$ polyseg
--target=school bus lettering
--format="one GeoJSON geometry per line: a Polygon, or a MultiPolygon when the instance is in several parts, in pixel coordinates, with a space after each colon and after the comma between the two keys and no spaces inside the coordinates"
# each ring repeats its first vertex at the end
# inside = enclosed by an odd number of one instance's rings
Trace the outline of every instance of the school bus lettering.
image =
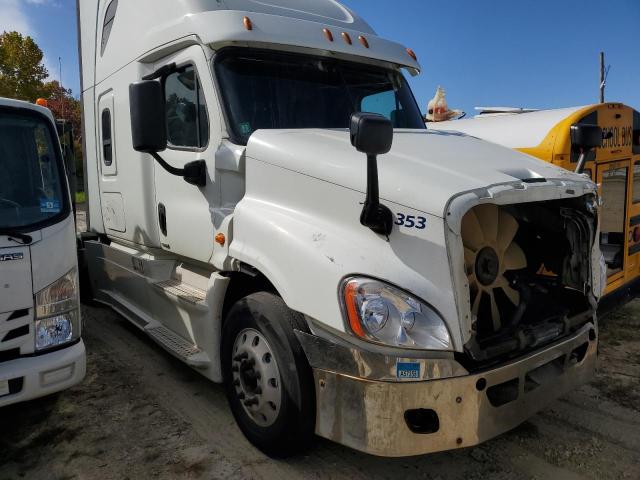
{"type": "Polygon", "coordinates": [[[618,148],[631,146],[633,142],[633,129],[632,125],[627,127],[603,127],[603,142],[601,148],[618,148]]]}

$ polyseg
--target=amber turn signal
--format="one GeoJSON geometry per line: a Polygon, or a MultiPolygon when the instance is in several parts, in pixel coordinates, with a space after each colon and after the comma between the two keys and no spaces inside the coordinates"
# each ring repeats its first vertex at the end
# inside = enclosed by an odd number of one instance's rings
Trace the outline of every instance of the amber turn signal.
{"type": "Polygon", "coordinates": [[[224,246],[226,242],[226,236],[222,233],[218,233],[215,237],[215,242],[221,246],[224,246]]]}
{"type": "Polygon", "coordinates": [[[359,319],[358,307],[357,302],[358,286],[355,282],[351,282],[346,285],[344,292],[344,297],[349,323],[352,330],[356,335],[364,339],[366,335],[360,322],[359,319]]]}

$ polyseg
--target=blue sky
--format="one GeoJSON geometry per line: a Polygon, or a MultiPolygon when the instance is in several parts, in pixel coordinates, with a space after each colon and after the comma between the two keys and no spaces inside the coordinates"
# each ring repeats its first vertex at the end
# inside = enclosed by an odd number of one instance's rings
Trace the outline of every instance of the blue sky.
{"type": "MultiPolygon", "coordinates": [[[[399,41],[415,50],[423,66],[422,76],[410,80],[422,110],[439,84],[446,88],[449,105],[472,114],[474,106],[522,106],[536,108],[551,108],[595,103],[598,99],[599,51],[604,50],[611,68],[607,89],[607,100],[624,102],[640,110],[640,0],[439,0],[342,0],[345,4],[358,12],[383,36],[399,41]]],[[[51,77],[58,80],[58,56],[63,58],[63,83],[78,94],[79,86],[76,34],[75,0],[0,0],[0,30],[15,29],[32,35],[44,50],[51,77]]]]}

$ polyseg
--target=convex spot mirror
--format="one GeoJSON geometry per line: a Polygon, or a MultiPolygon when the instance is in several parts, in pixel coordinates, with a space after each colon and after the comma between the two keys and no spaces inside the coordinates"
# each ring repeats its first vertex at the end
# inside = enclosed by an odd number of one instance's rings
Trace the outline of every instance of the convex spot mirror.
{"type": "Polygon", "coordinates": [[[391,149],[393,141],[393,127],[390,121],[385,117],[381,115],[369,113],[357,113],[352,115],[350,123],[351,143],[359,152],[369,155],[380,155],[388,153],[391,149]]]}
{"type": "Polygon", "coordinates": [[[134,150],[146,153],[155,153],[163,151],[167,148],[167,137],[165,121],[165,100],[161,83],[153,80],[132,83],[129,88],[132,141],[134,150]]]}
{"type": "Polygon", "coordinates": [[[576,124],[571,126],[571,141],[573,146],[583,150],[588,151],[601,146],[603,139],[603,129],[595,125],[587,124],[576,124]]]}

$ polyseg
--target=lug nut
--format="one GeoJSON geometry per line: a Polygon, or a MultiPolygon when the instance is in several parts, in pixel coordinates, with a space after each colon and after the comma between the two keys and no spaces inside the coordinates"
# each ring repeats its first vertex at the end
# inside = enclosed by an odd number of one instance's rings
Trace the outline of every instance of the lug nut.
{"type": "Polygon", "coordinates": [[[255,405],[258,405],[259,401],[256,397],[252,397],[244,401],[244,405],[248,407],[255,405]]]}

